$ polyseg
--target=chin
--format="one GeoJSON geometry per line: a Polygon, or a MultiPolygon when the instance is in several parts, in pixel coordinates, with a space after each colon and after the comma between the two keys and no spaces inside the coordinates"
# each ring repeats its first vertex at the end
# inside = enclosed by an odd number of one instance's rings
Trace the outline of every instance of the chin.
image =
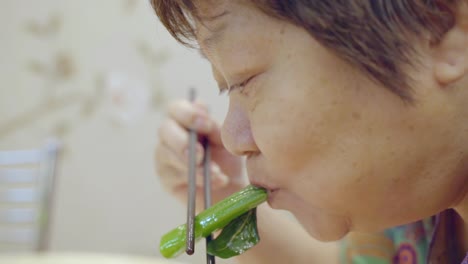
{"type": "Polygon", "coordinates": [[[337,241],[342,239],[349,233],[349,229],[345,226],[341,225],[331,225],[327,224],[325,225],[319,224],[309,220],[305,222],[300,220],[298,220],[308,233],[312,237],[317,240],[323,242],[330,242],[337,241]]]}
{"type": "Polygon", "coordinates": [[[275,207],[279,209],[283,209],[291,212],[308,233],[312,237],[323,242],[328,242],[340,240],[350,232],[351,226],[349,219],[345,216],[332,213],[319,208],[315,208],[298,197],[294,195],[289,195],[281,191],[281,194],[275,199],[277,203],[275,207]]]}

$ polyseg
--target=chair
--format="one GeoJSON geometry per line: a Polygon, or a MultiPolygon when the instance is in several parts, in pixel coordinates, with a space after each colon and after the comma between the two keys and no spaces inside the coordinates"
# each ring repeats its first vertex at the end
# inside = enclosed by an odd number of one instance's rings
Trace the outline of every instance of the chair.
{"type": "Polygon", "coordinates": [[[40,148],[24,150],[10,150],[4,151],[0,150],[0,253],[24,251],[43,251],[47,250],[49,242],[51,215],[54,190],[57,159],[60,147],[58,142],[54,140],[50,140],[40,148]]]}

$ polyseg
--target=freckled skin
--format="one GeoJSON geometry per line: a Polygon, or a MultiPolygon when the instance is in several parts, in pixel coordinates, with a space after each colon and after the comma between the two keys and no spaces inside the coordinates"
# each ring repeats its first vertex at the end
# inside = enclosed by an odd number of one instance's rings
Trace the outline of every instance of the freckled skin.
{"type": "MultiPolygon", "coordinates": [[[[322,240],[338,240],[351,230],[376,231],[424,218],[452,206],[462,193],[467,169],[460,161],[465,145],[459,144],[467,137],[462,134],[462,117],[453,106],[453,99],[439,89],[429,68],[421,68],[411,74],[419,81],[414,87],[417,104],[410,105],[381,85],[371,80],[321,45],[304,30],[293,25],[267,16],[253,8],[232,4],[228,30],[223,41],[208,52],[208,59],[212,62],[214,75],[218,82],[235,83],[234,76],[254,77],[247,86],[230,92],[230,107],[223,126],[222,135],[224,144],[232,153],[248,156],[247,167],[250,179],[279,189],[270,204],[274,207],[291,211],[311,235],[322,240]]],[[[202,39],[209,33],[201,28],[198,38],[202,39]]],[[[429,61],[423,55],[421,61],[429,61]]]]}

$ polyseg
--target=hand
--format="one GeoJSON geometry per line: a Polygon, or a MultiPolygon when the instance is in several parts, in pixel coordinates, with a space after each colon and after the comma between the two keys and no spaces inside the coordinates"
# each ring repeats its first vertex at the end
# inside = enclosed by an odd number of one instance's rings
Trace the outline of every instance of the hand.
{"type": "MultiPolygon", "coordinates": [[[[168,119],[164,121],[159,130],[159,142],[156,148],[156,169],[163,186],[180,200],[185,203],[187,202],[188,170],[188,143],[189,139],[188,128],[193,128],[199,135],[199,137],[206,137],[211,145],[211,168],[212,196],[213,204],[234,192],[239,190],[246,185],[242,178],[242,167],[241,158],[233,155],[226,150],[221,142],[220,127],[209,114],[206,107],[202,104],[198,102],[192,103],[186,100],[180,100],[170,104],[168,108],[168,119]]],[[[199,140],[196,147],[197,151],[197,210],[200,211],[203,207],[203,178],[202,161],[204,153],[203,148],[199,140]]]]}

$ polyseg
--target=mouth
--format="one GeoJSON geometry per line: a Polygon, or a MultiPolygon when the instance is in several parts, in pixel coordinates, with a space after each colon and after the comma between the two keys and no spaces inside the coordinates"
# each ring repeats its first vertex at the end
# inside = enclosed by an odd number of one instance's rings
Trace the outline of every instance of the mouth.
{"type": "Polygon", "coordinates": [[[249,158],[247,161],[247,172],[250,184],[257,187],[265,189],[267,192],[268,198],[268,202],[271,207],[271,204],[280,189],[280,188],[269,180],[268,181],[269,177],[267,177],[268,173],[266,173],[263,167],[259,166],[258,158],[257,156],[255,162],[253,158],[249,158]]]}
{"type": "Polygon", "coordinates": [[[254,186],[265,189],[269,195],[271,192],[271,194],[280,189],[278,188],[273,186],[267,183],[261,182],[257,180],[249,178],[250,184],[252,184],[254,186]]]}
{"type": "Polygon", "coordinates": [[[267,203],[273,208],[274,201],[276,196],[280,190],[279,188],[268,184],[259,182],[252,179],[251,178],[250,183],[253,185],[257,187],[264,188],[267,192],[268,200],[267,198],[267,203]]]}

